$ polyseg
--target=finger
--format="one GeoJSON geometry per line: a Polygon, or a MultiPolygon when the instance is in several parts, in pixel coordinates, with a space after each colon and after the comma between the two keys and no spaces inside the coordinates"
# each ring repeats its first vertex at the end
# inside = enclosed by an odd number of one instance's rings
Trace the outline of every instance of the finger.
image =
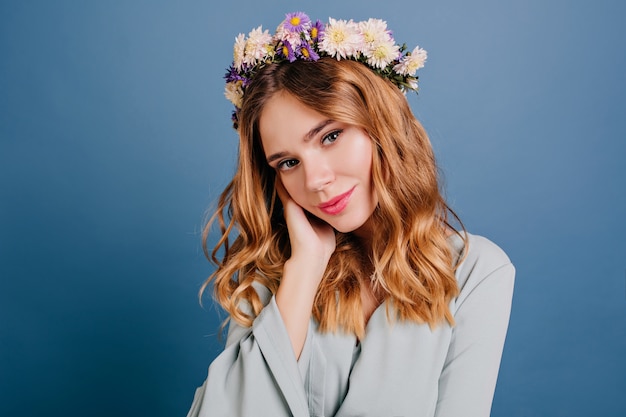
{"type": "Polygon", "coordinates": [[[291,197],[282,183],[280,179],[276,176],[275,187],[276,191],[281,202],[283,207],[283,214],[289,226],[290,219],[294,216],[298,219],[299,214],[296,213],[302,210],[295,202],[291,197]]]}
{"type": "Polygon", "coordinates": [[[282,203],[283,207],[283,213],[289,225],[290,222],[288,218],[293,216],[293,219],[298,219],[303,220],[307,218],[304,209],[297,204],[291,197],[279,178],[277,178],[275,183],[275,187],[278,195],[282,203]]]}
{"type": "Polygon", "coordinates": [[[275,183],[275,188],[283,206],[283,213],[289,233],[292,239],[296,236],[301,236],[310,233],[313,224],[309,218],[308,214],[290,195],[278,177],[277,176],[275,183]]]}
{"type": "Polygon", "coordinates": [[[282,182],[278,176],[276,176],[275,183],[275,189],[278,195],[278,196],[283,204],[283,206],[291,199],[282,182]]]}

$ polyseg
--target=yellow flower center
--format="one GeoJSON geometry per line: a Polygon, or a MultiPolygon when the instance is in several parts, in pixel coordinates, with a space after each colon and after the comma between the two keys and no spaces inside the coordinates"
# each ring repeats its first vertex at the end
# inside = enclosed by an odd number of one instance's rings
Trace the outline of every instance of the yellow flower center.
{"type": "Polygon", "coordinates": [[[380,59],[382,59],[386,57],[387,56],[387,52],[385,48],[379,47],[380,48],[376,48],[373,54],[374,57],[380,59]]]}
{"type": "Polygon", "coordinates": [[[304,48],[302,48],[301,51],[302,55],[306,58],[309,58],[309,53],[308,49],[304,48]]]}
{"type": "Polygon", "coordinates": [[[331,34],[332,40],[336,43],[340,43],[344,41],[346,37],[344,32],[339,30],[335,31],[331,34]]]}
{"type": "Polygon", "coordinates": [[[284,56],[288,56],[289,52],[288,48],[286,47],[288,46],[283,45],[282,50],[284,56]]]}
{"type": "Polygon", "coordinates": [[[317,38],[318,36],[318,29],[314,27],[311,30],[311,37],[313,38],[317,38]]]}
{"type": "Polygon", "coordinates": [[[298,16],[295,16],[290,19],[290,21],[291,25],[296,26],[298,26],[300,24],[301,20],[298,16]]]}

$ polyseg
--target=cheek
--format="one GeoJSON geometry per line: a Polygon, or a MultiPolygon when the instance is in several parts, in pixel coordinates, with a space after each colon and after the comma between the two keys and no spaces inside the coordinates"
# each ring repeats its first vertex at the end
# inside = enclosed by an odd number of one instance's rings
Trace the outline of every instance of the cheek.
{"type": "Polygon", "coordinates": [[[296,175],[282,176],[281,174],[280,178],[282,183],[290,197],[299,205],[302,206],[304,203],[304,192],[303,187],[296,175]]]}
{"type": "Polygon", "coordinates": [[[371,181],[372,175],[372,145],[369,138],[363,138],[359,141],[355,141],[354,145],[342,163],[350,167],[353,172],[363,179],[367,179],[371,181]]]}

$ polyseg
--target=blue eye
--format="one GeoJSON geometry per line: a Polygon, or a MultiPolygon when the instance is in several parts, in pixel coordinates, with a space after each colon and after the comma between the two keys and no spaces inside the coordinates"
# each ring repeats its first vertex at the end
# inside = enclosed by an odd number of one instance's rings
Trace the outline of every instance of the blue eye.
{"type": "Polygon", "coordinates": [[[342,130],[335,130],[326,135],[322,138],[322,143],[324,144],[328,143],[332,143],[336,141],[341,133],[342,133],[342,130]]]}
{"type": "Polygon", "coordinates": [[[287,159],[278,163],[276,168],[279,170],[288,170],[296,166],[299,162],[298,160],[294,159],[287,159]]]}

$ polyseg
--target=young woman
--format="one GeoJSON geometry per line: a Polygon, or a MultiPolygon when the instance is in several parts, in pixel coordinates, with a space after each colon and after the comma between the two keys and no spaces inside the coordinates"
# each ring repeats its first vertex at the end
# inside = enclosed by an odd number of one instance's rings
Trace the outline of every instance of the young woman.
{"type": "Polygon", "coordinates": [[[211,363],[206,381],[197,391],[189,416],[489,416],[509,316],[515,270],[504,252],[487,239],[454,229],[447,217],[456,218],[440,194],[434,153],[424,129],[412,114],[404,93],[418,88],[415,74],[427,56],[419,47],[409,52],[396,45],[384,22],[374,19],[359,23],[330,19],[328,24],[314,23],[303,13],[292,13],[282,22],[273,36],[259,28],[236,39],[234,62],[227,75],[227,95],[236,106],[233,120],[239,133],[239,160],[234,178],[222,194],[216,212],[222,235],[211,255],[218,268],[204,286],[211,284],[217,301],[231,315],[225,350],[211,363]]]}

